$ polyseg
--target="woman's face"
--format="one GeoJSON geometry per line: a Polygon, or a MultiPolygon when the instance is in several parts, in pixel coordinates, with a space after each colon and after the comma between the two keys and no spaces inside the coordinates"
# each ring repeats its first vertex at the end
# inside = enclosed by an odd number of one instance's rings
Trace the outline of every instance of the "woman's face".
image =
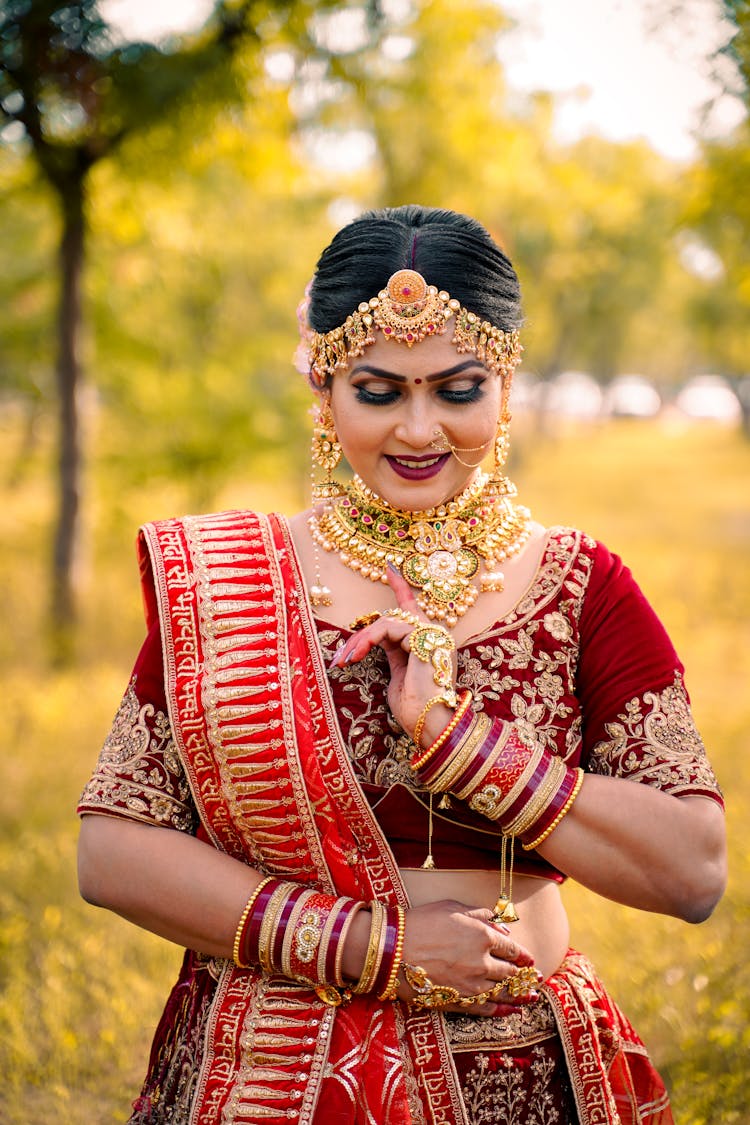
{"type": "Polygon", "coordinates": [[[452,344],[450,326],[444,335],[427,338],[411,348],[377,335],[376,342],[334,375],[331,390],[331,405],[338,437],[349,464],[368,486],[394,507],[418,511],[439,505],[462,491],[478,470],[461,464],[439,439],[440,432],[457,448],[459,458],[475,467],[493,446],[501,399],[501,378],[489,372],[471,353],[459,354],[452,344]]]}

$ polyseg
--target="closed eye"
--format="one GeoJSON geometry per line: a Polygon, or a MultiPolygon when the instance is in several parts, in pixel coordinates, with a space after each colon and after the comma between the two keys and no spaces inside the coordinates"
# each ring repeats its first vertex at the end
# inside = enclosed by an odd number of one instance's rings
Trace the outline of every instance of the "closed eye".
{"type": "Polygon", "coordinates": [[[445,401],[454,404],[467,404],[477,402],[486,394],[482,388],[482,383],[478,382],[469,387],[463,388],[453,388],[449,386],[441,388],[438,392],[439,396],[445,401]]]}
{"type": "Polygon", "coordinates": [[[356,398],[358,402],[368,405],[387,405],[392,403],[400,397],[400,392],[396,389],[380,392],[375,392],[363,386],[357,386],[355,389],[356,398]]]}

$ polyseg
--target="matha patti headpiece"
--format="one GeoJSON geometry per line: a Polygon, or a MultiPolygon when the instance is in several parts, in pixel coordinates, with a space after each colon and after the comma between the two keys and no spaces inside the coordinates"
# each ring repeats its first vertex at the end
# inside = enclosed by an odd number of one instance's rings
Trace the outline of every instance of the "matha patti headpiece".
{"type": "Polygon", "coordinates": [[[323,388],[337,368],[344,366],[352,359],[363,354],[365,347],[375,342],[375,329],[384,337],[411,347],[429,336],[443,334],[453,318],[453,343],[459,353],[471,352],[493,373],[510,376],[520,361],[522,348],[518,331],[502,331],[468,310],[446,292],[428,284],[421,274],[411,269],[402,269],[393,274],[378,296],[360,304],[341,326],[326,333],[313,332],[304,324],[305,302],[298,311],[302,334],[302,356],[308,360],[305,370],[316,387],[323,388]]]}

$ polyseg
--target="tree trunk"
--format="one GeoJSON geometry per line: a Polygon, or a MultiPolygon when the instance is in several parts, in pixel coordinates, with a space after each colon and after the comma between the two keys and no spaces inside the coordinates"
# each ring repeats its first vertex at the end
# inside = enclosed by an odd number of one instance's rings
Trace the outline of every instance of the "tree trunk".
{"type": "Polygon", "coordinates": [[[63,221],[59,255],[60,287],[57,328],[58,332],[58,348],[56,370],[59,410],[58,510],[53,552],[51,617],[53,660],[58,664],[67,663],[72,657],[76,619],[76,565],[79,539],[81,460],[79,405],[81,374],[79,355],[81,324],[81,295],[84,249],[84,200],[83,177],[68,182],[60,195],[63,221]]]}

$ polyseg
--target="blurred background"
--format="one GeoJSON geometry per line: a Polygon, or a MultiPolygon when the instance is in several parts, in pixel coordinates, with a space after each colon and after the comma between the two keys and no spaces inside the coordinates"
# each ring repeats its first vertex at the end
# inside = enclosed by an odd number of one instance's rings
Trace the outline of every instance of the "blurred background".
{"type": "Polygon", "coordinates": [[[124,689],[143,631],[133,541],[138,524],[149,519],[234,505],[293,511],[307,504],[310,393],[291,365],[297,334],[295,311],[320,251],[336,229],[366,207],[416,202],[466,211],[483,221],[515,262],[525,294],[524,362],[515,383],[512,470],[522,497],[542,522],[580,525],[624,556],[664,620],[685,663],[694,709],[727,797],[732,871],[728,893],[712,919],[699,928],[627,910],[567,886],[575,942],[589,952],[651,1049],[673,1092],[677,1125],[748,1123],[747,1061],[750,1038],[749,904],[750,726],[750,130],[747,114],[750,61],[750,5],[744,0],[463,0],[369,0],[361,2],[146,0],[0,0],[0,575],[4,593],[0,648],[4,711],[0,768],[0,1120],[10,1124],[124,1121],[144,1071],[150,1038],[181,952],[79,901],[75,881],[76,802],[124,689]]]}

